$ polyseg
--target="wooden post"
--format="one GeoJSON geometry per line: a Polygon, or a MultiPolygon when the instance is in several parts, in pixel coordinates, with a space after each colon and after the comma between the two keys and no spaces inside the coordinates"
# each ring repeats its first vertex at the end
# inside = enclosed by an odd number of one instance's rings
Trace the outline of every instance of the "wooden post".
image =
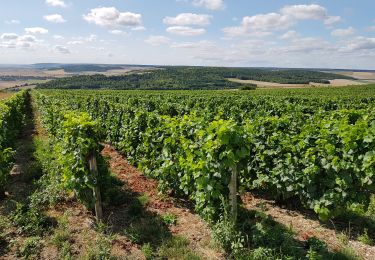
{"type": "Polygon", "coordinates": [[[229,185],[229,192],[230,190],[229,198],[231,209],[232,220],[236,223],[237,221],[237,168],[236,166],[232,166],[231,169],[231,177],[229,185]]]}
{"type": "Polygon", "coordinates": [[[99,173],[98,175],[97,163],[95,155],[91,155],[89,158],[89,166],[91,174],[93,175],[96,181],[96,182],[93,189],[93,194],[95,201],[95,212],[97,220],[97,221],[101,221],[103,218],[102,203],[100,189],[98,181],[99,173]]]}

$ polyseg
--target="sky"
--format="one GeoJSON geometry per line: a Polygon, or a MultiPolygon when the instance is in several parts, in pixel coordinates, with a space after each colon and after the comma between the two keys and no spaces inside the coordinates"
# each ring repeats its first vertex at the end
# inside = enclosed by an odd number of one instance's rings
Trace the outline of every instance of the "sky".
{"type": "Polygon", "coordinates": [[[105,0],[2,0],[0,11],[0,64],[26,64],[51,62],[70,63],[142,64],[165,65],[191,65],[230,66],[311,68],[375,69],[375,0],[331,0],[327,1],[253,0],[105,0]]]}

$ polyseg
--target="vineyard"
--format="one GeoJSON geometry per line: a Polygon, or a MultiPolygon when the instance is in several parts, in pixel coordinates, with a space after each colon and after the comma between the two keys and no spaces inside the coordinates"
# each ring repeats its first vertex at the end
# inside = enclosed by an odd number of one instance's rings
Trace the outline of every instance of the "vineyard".
{"type": "MultiPolygon", "coordinates": [[[[0,122],[2,131],[0,138],[0,184],[4,191],[13,160],[14,149],[12,145],[24,126],[27,103],[33,102],[34,113],[40,118],[40,127],[46,132],[48,156],[44,154],[41,169],[44,173],[39,182],[39,198],[36,194],[30,201],[31,205],[56,203],[59,199],[48,195],[45,187],[54,188],[53,195],[71,193],[89,210],[97,209],[98,189],[103,200],[104,214],[107,208],[116,203],[116,185],[105,158],[101,152],[106,144],[114,148],[150,180],[157,180],[159,191],[172,197],[189,201],[197,213],[211,225],[214,239],[218,240],[225,252],[225,257],[249,259],[348,259],[343,253],[339,256],[327,251],[322,243],[313,237],[308,239],[304,249],[292,241],[291,235],[281,234],[279,239],[290,244],[279,244],[266,236],[267,232],[282,232],[274,225],[269,231],[265,225],[271,220],[256,214],[251,221],[251,234],[239,230],[231,220],[227,209],[230,197],[233,193],[233,173],[237,174],[235,192],[239,200],[239,223],[247,216],[242,205],[248,192],[313,214],[323,223],[351,215],[359,216],[368,220],[368,230],[374,226],[374,212],[375,173],[375,86],[369,86],[323,89],[232,91],[126,91],[104,90],[34,90],[30,92],[21,92],[0,103],[0,122]],[[91,165],[90,158],[96,158],[98,169],[98,175],[91,165]],[[256,250],[276,243],[272,249],[256,250]]],[[[18,214],[32,211],[23,209],[18,208],[18,214]]]]}
{"type": "Polygon", "coordinates": [[[4,189],[8,178],[8,174],[11,168],[13,161],[13,154],[15,153],[13,145],[21,130],[24,125],[25,120],[26,104],[28,96],[26,92],[21,92],[5,100],[0,100],[0,124],[1,128],[0,139],[0,196],[4,197],[4,189]]]}
{"type": "MultiPolygon", "coordinates": [[[[69,120],[76,120],[85,127],[90,122],[89,117],[96,123],[96,131],[84,129],[85,133],[112,144],[148,176],[159,180],[163,189],[173,189],[178,195],[185,195],[194,201],[197,211],[202,213],[208,219],[214,218],[216,210],[220,208],[220,196],[228,193],[229,174],[234,166],[240,174],[240,188],[245,189],[262,189],[277,199],[298,199],[302,205],[314,210],[323,220],[336,215],[343,210],[367,202],[374,189],[375,145],[375,120],[373,111],[374,97],[341,99],[307,97],[303,93],[296,97],[279,96],[265,97],[242,94],[212,93],[176,93],[164,94],[157,92],[149,93],[76,92],[45,91],[36,93],[39,105],[43,110],[42,118],[49,131],[54,135],[60,130],[59,124],[70,125],[69,120]],[[65,111],[87,112],[81,116],[75,112],[73,119],[65,111]]],[[[61,136],[67,138],[67,134],[63,132],[61,136]]]]}

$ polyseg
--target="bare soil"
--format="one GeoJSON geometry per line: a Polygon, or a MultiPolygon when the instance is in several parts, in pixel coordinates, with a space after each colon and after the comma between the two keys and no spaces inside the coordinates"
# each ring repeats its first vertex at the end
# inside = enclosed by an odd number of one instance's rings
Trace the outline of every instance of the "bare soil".
{"type": "MultiPolygon", "coordinates": [[[[306,212],[281,207],[274,202],[274,201],[262,198],[249,193],[247,193],[242,196],[242,200],[246,208],[252,210],[260,210],[271,216],[276,221],[292,229],[297,235],[298,240],[303,241],[311,237],[315,237],[326,242],[329,248],[333,251],[339,251],[344,245],[343,243],[339,238],[342,232],[341,227],[339,230],[339,223],[330,222],[328,223],[323,223],[318,220],[315,214],[305,211],[306,212]]],[[[367,260],[371,260],[375,259],[375,246],[369,246],[349,238],[348,244],[358,255],[360,257],[367,260]]],[[[349,232],[350,225],[346,231],[349,232]]]]}
{"type": "MultiPolygon", "coordinates": [[[[357,71],[335,71],[332,73],[343,75],[352,77],[357,79],[364,80],[375,80],[375,71],[365,71],[361,72],[357,71]]],[[[328,72],[331,73],[333,72],[328,72]]]]}
{"type": "MultiPolygon", "coordinates": [[[[146,205],[146,210],[161,217],[162,215],[171,214],[177,216],[177,224],[168,227],[172,235],[183,236],[189,240],[191,249],[205,259],[224,259],[224,253],[212,248],[210,232],[208,225],[198,215],[194,213],[190,206],[187,202],[175,199],[165,195],[161,196],[158,191],[158,183],[156,180],[148,179],[134,167],[127,162],[125,158],[109,145],[106,145],[102,153],[103,156],[109,157],[110,168],[117,177],[126,184],[127,188],[131,190],[131,192],[138,194],[146,194],[150,201],[146,205]]],[[[118,215],[113,211],[122,211],[121,207],[111,208],[112,212],[106,213],[113,216],[118,215]]]]}
{"type": "Polygon", "coordinates": [[[330,80],[330,84],[326,84],[310,82],[310,84],[285,84],[270,82],[251,80],[229,79],[228,79],[228,80],[244,84],[255,84],[260,88],[284,88],[288,89],[301,88],[306,88],[317,87],[330,86],[337,87],[353,85],[363,85],[368,84],[368,83],[361,81],[352,80],[340,79],[330,80]]]}
{"type": "Polygon", "coordinates": [[[0,100],[3,99],[9,98],[12,94],[11,93],[1,92],[0,93],[0,100]]]}

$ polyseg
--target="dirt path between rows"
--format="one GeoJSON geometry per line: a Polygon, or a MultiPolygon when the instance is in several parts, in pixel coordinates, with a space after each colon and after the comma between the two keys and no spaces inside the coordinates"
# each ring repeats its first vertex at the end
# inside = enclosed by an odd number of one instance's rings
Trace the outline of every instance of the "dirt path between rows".
{"type": "MultiPolygon", "coordinates": [[[[9,179],[5,189],[6,198],[0,201],[0,215],[2,220],[5,221],[6,217],[16,208],[16,204],[24,202],[32,191],[33,186],[28,175],[31,171],[30,166],[35,160],[33,156],[34,147],[33,144],[33,137],[39,134],[35,127],[33,114],[30,106],[26,116],[26,124],[21,133],[14,147],[16,151],[15,159],[15,163],[10,173],[9,179]]],[[[16,228],[12,227],[1,227],[3,228],[2,232],[6,234],[5,238],[6,238],[0,246],[0,259],[16,259],[16,246],[11,244],[8,238],[14,240],[18,239],[22,240],[23,238],[17,232],[16,228]]]]}
{"type": "MultiPolygon", "coordinates": [[[[256,197],[249,193],[242,196],[245,207],[252,210],[261,210],[272,217],[276,221],[288,227],[291,227],[297,235],[298,239],[302,241],[314,236],[319,239],[326,242],[330,249],[336,251],[340,249],[343,245],[339,238],[341,232],[325,227],[315,216],[306,214],[293,210],[282,208],[274,203],[274,201],[268,200],[262,198],[256,197]]],[[[375,246],[371,246],[349,239],[348,244],[361,258],[368,260],[375,260],[375,246]]]]}
{"type": "Polygon", "coordinates": [[[134,167],[128,163],[126,159],[110,145],[106,145],[102,153],[102,155],[109,158],[110,169],[121,181],[125,183],[132,192],[139,194],[145,194],[149,197],[149,201],[146,206],[146,210],[155,213],[160,216],[167,214],[172,214],[177,216],[177,223],[169,227],[170,232],[174,235],[183,236],[189,240],[191,249],[196,252],[205,259],[224,259],[224,253],[212,248],[210,232],[208,225],[183,202],[167,196],[160,196],[158,190],[158,183],[156,180],[148,179],[134,167]]]}
{"type": "MultiPolygon", "coordinates": [[[[176,225],[170,227],[170,231],[176,235],[182,235],[189,239],[193,250],[198,250],[203,257],[209,259],[224,259],[224,252],[218,252],[209,247],[211,239],[208,225],[187,206],[187,204],[170,197],[161,197],[157,191],[158,183],[156,180],[148,179],[138,170],[127,162],[125,158],[110,145],[106,145],[102,154],[110,158],[109,162],[112,172],[115,173],[120,180],[127,184],[132,191],[139,194],[146,194],[150,197],[150,201],[147,205],[147,210],[154,212],[161,216],[168,213],[178,216],[178,221],[176,225]]],[[[247,192],[242,198],[245,207],[250,210],[260,210],[271,216],[277,222],[293,229],[297,236],[297,240],[304,241],[310,237],[316,237],[321,240],[326,242],[330,250],[337,251],[344,246],[339,237],[342,230],[336,230],[329,225],[325,225],[321,222],[313,215],[307,214],[294,210],[283,208],[277,205],[272,201],[257,197],[247,192]]],[[[375,260],[375,247],[364,244],[354,240],[349,240],[348,245],[362,258],[368,260],[375,260]]]]}
{"type": "MultiPolygon", "coordinates": [[[[224,259],[224,253],[212,247],[209,225],[190,209],[189,204],[182,201],[178,201],[170,197],[158,195],[158,182],[146,178],[113,148],[107,145],[102,153],[109,159],[110,169],[122,183],[121,189],[130,198],[121,205],[108,205],[104,206],[106,225],[105,236],[111,239],[109,250],[111,254],[121,259],[146,259],[141,247],[142,243],[134,242],[125,230],[132,226],[139,224],[139,218],[151,218],[157,225],[162,226],[164,232],[169,235],[168,239],[175,237],[180,237],[188,240],[188,248],[203,259],[224,259]],[[141,216],[133,215],[128,212],[137,196],[147,195],[149,201],[141,207],[141,216]],[[165,225],[161,218],[167,214],[172,214],[177,217],[177,222],[172,225],[165,225]]],[[[57,224],[65,215],[68,222],[67,228],[70,236],[67,241],[70,245],[69,252],[74,259],[84,258],[91,249],[98,246],[92,243],[100,243],[99,236],[104,237],[97,232],[93,213],[88,210],[72,196],[68,194],[64,200],[53,207],[46,209],[45,214],[50,218],[54,220],[54,224],[44,237],[40,237],[40,252],[36,259],[59,259],[61,252],[52,241],[57,233],[62,231],[57,224]]],[[[35,187],[33,183],[34,179],[32,165],[36,161],[35,154],[34,139],[46,135],[45,131],[41,126],[39,116],[30,109],[28,116],[29,120],[16,145],[17,150],[16,163],[12,170],[5,200],[0,201],[0,218],[9,221],[9,217],[16,207],[16,202],[25,203],[35,187]]],[[[9,223],[4,231],[5,239],[5,244],[0,244],[0,259],[19,259],[18,250],[28,237],[19,233],[18,228],[9,223]]],[[[146,226],[146,233],[151,241],[157,241],[153,245],[156,251],[165,242],[158,232],[147,234],[147,228],[152,226],[146,226]]]]}

